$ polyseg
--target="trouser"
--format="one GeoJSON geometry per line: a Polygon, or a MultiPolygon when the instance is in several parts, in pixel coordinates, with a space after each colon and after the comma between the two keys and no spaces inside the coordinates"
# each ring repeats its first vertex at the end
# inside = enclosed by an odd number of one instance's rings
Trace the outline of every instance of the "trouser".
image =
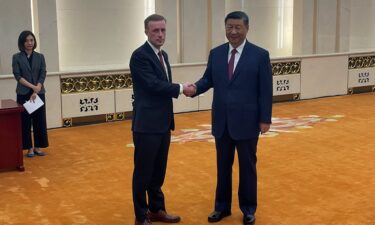
{"type": "MultiPolygon", "coordinates": [[[[45,94],[38,94],[38,95],[44,103],[44,105],[35,111],[31,115],[25,110],[21,113],[22,135],[23,149],[29,149],[33,147],[32,141],[31,128],[33,129],[34,147],[44,148],[48,147],[48,139],[47,130],[45,100],[45,94]]],[[[17,95],[17,103],[22,105],[29,100],[33,92],[31,91],[26,95],[17,95]]]]}
{"type": "Polygon", "coordinates": [[[133,141],[135,146],[134,159],[134,167],[132,188],[134,209],[136,218],[139,222],[143,222],[146,219],[147,211],[156,212],[159,210],[165,210],[165,206],[164,195],[161,189],[164,182],[166,172],[168,153],[171,136],[170,132],[162,134],[149,134],[133,132],[133,141]],[[146,192],[148,196],[148,205],[146,198],[146,192]]]}
{"type": "Polygon", "coordinates": [[[215,202],[215,211],[231,211],[232,193],[232,167],[234,159],[235,147],[237,150],[239,165],[239,184],[238,195],[240,210],[246,215],[255,213],[257,206],[257,179],[256,162],[257,160],[256,153],[258,138],[243,140],[233,140],[230,136],[227,128],[222,137],[218,138],[215,138],[217,158],[217,182],[215,202]]]}

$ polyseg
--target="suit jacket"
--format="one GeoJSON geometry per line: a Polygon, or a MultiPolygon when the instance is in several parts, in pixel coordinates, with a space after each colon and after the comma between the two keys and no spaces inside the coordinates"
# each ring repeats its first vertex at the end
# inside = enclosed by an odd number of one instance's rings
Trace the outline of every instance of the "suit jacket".
{"type": "MultiPolygon", "coordinates": [[[[33,51],[32,65],[31,68],[28,61],[27,56],[25,52],[20,52],[13,55],[12,62],[12,66],[14,77],[18,81],[22,78],[35,85],[41,82],[42,86],[41,91],[38,93],[43,94],[45,93],[44,83],[46,76],[46,65],[45,60],[43,54],[33,51]]],[[[25,95],[29,93],[30,89],[17,81],[16,93],[20,95],[25,95]]]]}
{"type": "Polygon", "coordinates": [[[171,70],[167,54],[162,51],[169,75],[169,80],[163,67],[155,53],[147,41],[146,43],[134,51],[130,60],[130,67],[133,84],[134,99],[133,106],[132,132],[149,133],[164,133],[174,129],[174,122],[172,97],[178,98],[180,90],[180,85],[172,83],[171,70]]]}
{"type": "Polygon", "coordinates": [[[217,138],[222,136],[226,126],[232,138],[236,140],[244,140],[258,137],[260,130],[259,123],[271,123],[272,105],[272,71],[269,57],[269,53],[265,50],[247,41],[246,42],[231,80],[229,80],[227,72],[228,70],[228,59],[229,43],[226,43],[211,50],[209,55],[207,67],[203,76],[196,84],[197,88],[197,95],[206,91],[213,86],[214,89],[212,107],[212,134],[217,138]]]}

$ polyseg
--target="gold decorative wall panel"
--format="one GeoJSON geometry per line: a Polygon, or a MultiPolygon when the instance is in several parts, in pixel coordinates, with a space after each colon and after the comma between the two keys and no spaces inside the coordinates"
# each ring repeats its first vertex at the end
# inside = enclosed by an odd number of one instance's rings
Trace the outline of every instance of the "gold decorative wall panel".
{"type": "Polygon", "coordinates": [[[348,64],[348,69],[355,69],[362,68],[375,67],[375,56],[362,56],[358,57],[349,57],[348,64]]]}
{"type": "Polygon", "coordinates": [[[73,125],[72,122],[72,118],[64,118],[63,121],[63,127],[71,127],[73,125]]]}
{"type": "Polygon", "coordinates": [[[110,122],[115,120],[115,114],[113,113],[109,113],[111,114],[106,114],[106,122],[110,122]]]}
{"type": "Polygon", "coordinates": [[[273,76],[283,75],[298,74],[300,73],[301,69],[301,62],[299,61],[292,61],[290,62],[280,62],[272,63],[272,72],[273,76]]]}
{"type": "Polygon", "coordinates": [[[61,78],[60,82],[61,82],[61,94],[77,93],[90,92],[104,90],[117,89],[128,88],[132,88],[132,79],[130,74],[119,74],[105,75],[97,74],[99,75],[91,76],[71,77],[65,78],[61,78]]]}
{"type": "Polygon", "coordinates": [[[116,118],[116,120],[124,120],[125,118],[125,112],[120,112],[115,114],[116,118]]]}

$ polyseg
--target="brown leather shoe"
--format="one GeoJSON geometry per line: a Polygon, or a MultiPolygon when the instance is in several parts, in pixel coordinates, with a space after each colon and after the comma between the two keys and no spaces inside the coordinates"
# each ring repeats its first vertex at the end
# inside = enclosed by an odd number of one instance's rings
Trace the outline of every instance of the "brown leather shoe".
{"type": "Polygon", "coordinates": [[[167,214],[167,212],[163,210],[160,210],[156,213],[154,213],[149,211],[148,214],[148,218],[153,222],[157,222],[172,223],[176,223],[180,222],[181,218],[179,216],[175,215],[173,215],[167,214]]]}
{"type": "Polygon", "coordinates": [[[152,225],[151,221],[147,218],[148,219],[146,219],[142,222],[140,222],[136,220],[135,221],[135,225],[152,225]]]}

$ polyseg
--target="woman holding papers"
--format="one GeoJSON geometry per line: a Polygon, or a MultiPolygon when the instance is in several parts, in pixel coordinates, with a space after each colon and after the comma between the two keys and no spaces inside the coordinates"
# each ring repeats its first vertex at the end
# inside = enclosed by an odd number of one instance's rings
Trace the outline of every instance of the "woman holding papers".
{"type": "MultiPolygon", "coordinates": [[[[37,45],[35,35],[30,31],[24,31],[19,35],[18,44],[19,52],[13,55],[12,62],[13,73],[17,83],[16,91],[17,95],[17,102],[23,105],[25,102],[30,101],[34,103],[38,95],[41,101],[45,103],[45,95],[44,83],[46,76],[46,66],[44,56],[39,53],[34,51],[37,45]]],[[[39,156],[43,156],[46,154],[39,149],[48,147],[48,141],[46,119],[46,115],[45,104],[42,105],[42,106],[30,114],[25,110],[22,114],[22,133],[23,149],[28,149],[27,157],[39,156]],[[31,134],[31,126],[33,130],[34,148],[33,146],[31,134]]]]}

